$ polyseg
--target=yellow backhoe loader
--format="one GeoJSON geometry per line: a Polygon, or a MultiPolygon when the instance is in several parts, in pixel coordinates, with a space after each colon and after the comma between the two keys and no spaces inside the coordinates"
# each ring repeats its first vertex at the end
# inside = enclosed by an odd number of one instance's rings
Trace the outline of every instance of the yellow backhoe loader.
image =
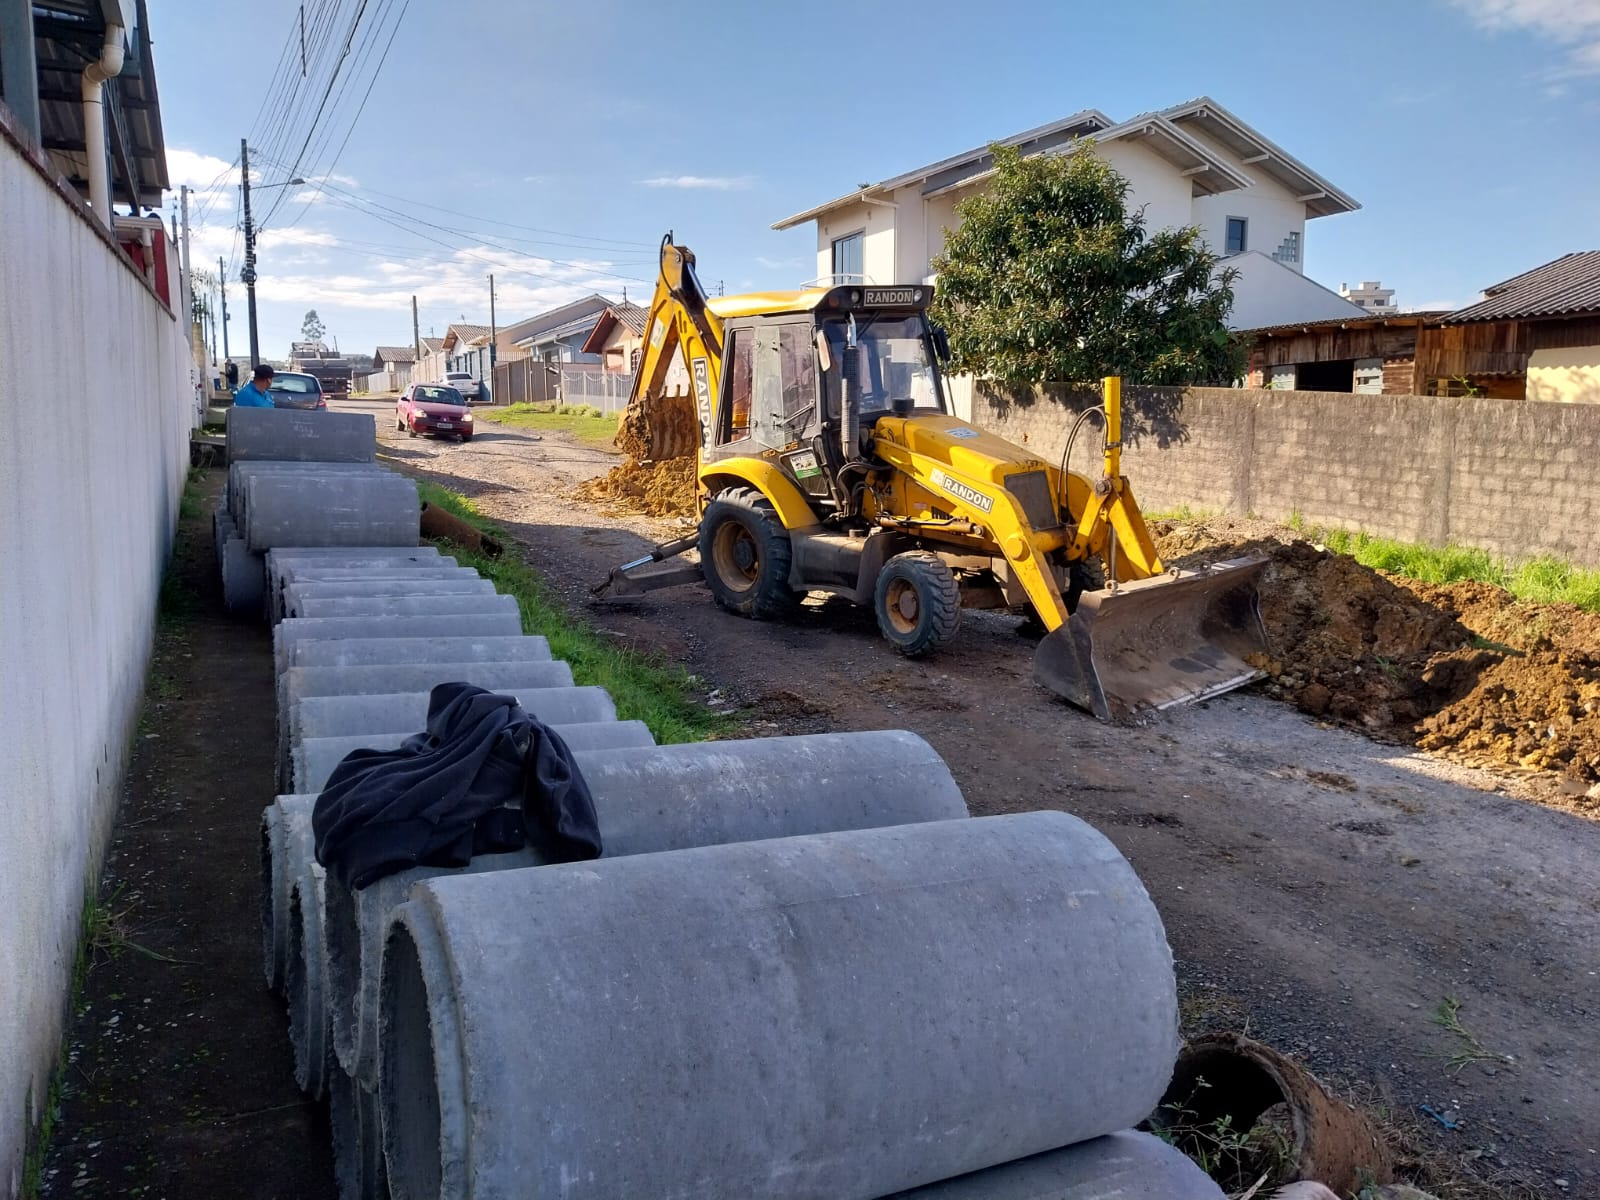
{"type": "Polygon", "coordinates": [[[1048,632],[1037,649],[1034,674],[1041,684],[1104,720],[1217,695],[1259,676],[1246,657],[1266,649],[1256,586],[1265,560],[1241,560],[1187,573],[1164,569],[1121,467],[1120,380],[1104,381],[1104,472],[1095,480],[1055,465],[951,415],[940,367],[949,354],[943,333],[926,318],[932,287],[847,285],[709,299],[696,276],[694,254],[665,236],[642,356],[618,441],[641,461],[697,455],[700,521],[696,531],[613,571],[595,594],[621,596],[703,579],[720,607],[754,619],[782,619],[809,592],[833,592],[874,608],[882,634],[902,655],[931,653],[956,632],[963,606],[1032,611],[1048,632]],[[664,395],[668,367],[681,351],[693,396],[664,395]],[[698,551],[699,565],[670,561],[690,548],[698,551]]]}

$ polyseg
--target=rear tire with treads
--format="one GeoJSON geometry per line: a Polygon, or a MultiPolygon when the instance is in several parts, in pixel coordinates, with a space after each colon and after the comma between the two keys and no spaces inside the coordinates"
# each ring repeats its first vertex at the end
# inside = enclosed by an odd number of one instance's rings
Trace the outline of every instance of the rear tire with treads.
{"type": "Polygon", "coordinates": [[[717,604],[729,612],[759,620],[782,619],[797,610],[802,597],[788,586],[792,552],[789,536],[771,503],[752,488],[733,488],[719,493],[707,506],[699,529],[698,546],[702,572],[717,604]]]}
{"type": "Polygon", "coordinates": [[[874,597],[874,609],[882,635],[902,655],[914,658],[930,653],[951,639],[959,628],[961,611],[959,586],[949,568],[937,555],[927,551],[910,551],[890,558],[878,576],[874,597]]]}

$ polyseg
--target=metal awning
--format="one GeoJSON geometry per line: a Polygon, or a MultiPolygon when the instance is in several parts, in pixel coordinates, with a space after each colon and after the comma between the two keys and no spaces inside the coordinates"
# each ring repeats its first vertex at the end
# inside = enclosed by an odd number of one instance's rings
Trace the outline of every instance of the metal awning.
{"type": "Polygon", "coordinates": [[[122,72],[105,86],[112,203],[156,209],[170,186],[147,19],[146,0],[34,0],[32,12],[37,69],[41,144],[60,173],[81,191],[87,191],[87,167],[81,94],[83,68],[99,58],[108,20],[123,25],[127,51],[122,72]]]}

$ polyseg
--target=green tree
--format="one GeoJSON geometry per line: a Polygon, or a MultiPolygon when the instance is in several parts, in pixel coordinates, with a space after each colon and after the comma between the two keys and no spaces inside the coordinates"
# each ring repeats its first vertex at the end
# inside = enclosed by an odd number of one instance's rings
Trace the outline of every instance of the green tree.
{"type": "Polygon", "coordinates": [[[326,328],[314,309],[308,311],[304,318],[301,332],[303,341],[322,341],[326,333],[326,328]]]}
{"type": "Polygon", "coordinates": [[[1129,184],[1088,143],[1069,154],[1023,157],[1014,147],[991,146],[996,170],[990,187],[955,206],[961,222],[932,266],[939,274],[932,316],[947,328],[954,368],[1010,384],[1092,381],[1109,374],[1146,384],[1231,383],[1245,372],[1245,353],[1224,324],[1233,302],[1233,269],[1222,270],[1194,227],[1147,233],[1143,209],[1128,211],[1129,184]]]}

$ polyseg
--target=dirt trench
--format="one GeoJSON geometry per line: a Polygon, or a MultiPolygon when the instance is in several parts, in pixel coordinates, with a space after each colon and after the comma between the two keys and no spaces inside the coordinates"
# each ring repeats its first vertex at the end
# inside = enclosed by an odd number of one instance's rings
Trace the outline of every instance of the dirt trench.
{"type": "Polygon", "coordinates": [[[1434,586],[1377,571],[1277,527],[1258,522],[1215,521],[1195,523],[1156,522],[1153,531],[1165,563],[1181,567],[1248,554],[1264,555],[1270,561],[1261,584],[1261,608],[1271,651],[1257,663],[1269,673],[1267,691],[1313,716],[1355,728],[1379,740],[1414,745],[1463,763],[1512,771],[1528,779],[1548,801],[1600,818],[1600,616],[1572,606],[1522,603],[1505,590],[1476,581],[1434,586]]]}

